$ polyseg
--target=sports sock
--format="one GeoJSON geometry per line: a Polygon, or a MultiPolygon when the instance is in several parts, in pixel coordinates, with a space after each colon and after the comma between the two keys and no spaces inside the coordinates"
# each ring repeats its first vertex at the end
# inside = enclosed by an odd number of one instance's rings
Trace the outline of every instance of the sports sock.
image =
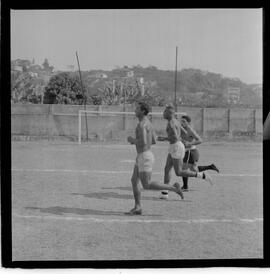
{"type": "Polygon", "coordinates": [[[204,171],[208,169],[211,169],[211,165],[207,166],[198,166],[198,168],[199,172],[204,171]]]}
{"type": "Polygon", "coordinates": [[[219,172],[219,169],[213,164],[206,166],[198,166],[198,171],[201,172],[207,170],[213,170],[219,172]]]}
{"type": "Polygon", "coordinates": [[[213,170],[213,169],[212,165],[207,165],[209,166],[198,166],[198,171],[201,172],[207,170],[211,170],[209,169],[213,170]]]}
{"type": "Polygon", "coordinates": [[[205,173],[203,172],[197,172],[196,175],[196,177],[200,178],[205,179],[205,173]]]}
{"type": "Polygon", "coordinates": [[[188,177],[182,177],[183,182],[183,186],[184,188],[188,188],[188,177]]]}

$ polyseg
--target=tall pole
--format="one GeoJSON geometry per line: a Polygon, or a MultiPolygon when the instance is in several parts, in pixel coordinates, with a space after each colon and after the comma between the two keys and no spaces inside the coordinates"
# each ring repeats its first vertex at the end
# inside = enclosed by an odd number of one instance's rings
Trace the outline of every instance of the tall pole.
{"type": "MultiPolygon", "coordinates": [[[[79,74],[81,85],[81,87],[84,99],[84,110],[86,110],[86,98],[85,94],[82,80],[80,67],[79,60],[77,52],[76,53],[77,62],[78,64],[79,74]]],[[[88,142],[88,128],[87,115],[85,111],[85,116],[86,132],[86,138],[88,142]]]]}
{"type": "Polygon", "coordinates": [[[115,80],[113,80],[112,83],[113,86],[112,89],[113,94],[115,94],[115,80]]]}
{"type": "Polygon", "coordinates": [[[122,97],[123,91],[124,90],[124,113],[126,110],[126,91],[124,88],[123,90],[123,82],[121,81],[120,89],[120,93],[122,97]]]}
{"type": "Polygon", "coordinates": [[[177,59],[178,51],[178,47],[176,47],[176,56],[175,71],[175,96],[174,100],[175,112],[177,112],[177,98],[176,94],[177,88],[177,59]]]}

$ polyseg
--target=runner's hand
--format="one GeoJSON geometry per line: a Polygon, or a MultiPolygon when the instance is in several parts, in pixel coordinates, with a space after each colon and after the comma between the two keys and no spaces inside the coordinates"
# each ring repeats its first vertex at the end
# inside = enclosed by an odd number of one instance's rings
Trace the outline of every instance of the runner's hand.
{"type": "Polygon", "coordinates": [[[134,144],[134,138],[132,136],[128,136],[127,140],[130,144],[134,144]]]}

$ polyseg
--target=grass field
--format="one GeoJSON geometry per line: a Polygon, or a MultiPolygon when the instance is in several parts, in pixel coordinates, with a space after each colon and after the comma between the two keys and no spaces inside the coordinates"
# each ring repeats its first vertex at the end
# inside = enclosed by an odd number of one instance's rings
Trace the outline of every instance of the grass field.
{"type": "MultiPolygon", "coordinates": [[[[200,161],[201,165],[215,162],[222,172],[219,174],[211,172],[214,182],[214,187],[199,179],[190,179],[190,192],[185,193],[185,199],[181,200],[175,193],[170,193],[168,201],[158,199],[159,191],[143,191],[142,196],[143,216],[126,216],[124,213],[132,208],[134,203],[130,180],[135,158],[135,147],[125,144],[107,144],[91,143],[79,145],[71,142],[41,142],[12,142],[12,242],[13,261],[58,260],[111,260],[220,259],[243,258],[263,258],[263,193],[262,170],[262,144],[253,142],[237,143],[205,143],[200,146],[200,161]]],[[[152,148],[156,159],[152,180],[163,181],[163,171],[167,154],[166,144],[159,143],[152,148]]],[[[182,181],[173,174],[172,182],[182,181]]]]}

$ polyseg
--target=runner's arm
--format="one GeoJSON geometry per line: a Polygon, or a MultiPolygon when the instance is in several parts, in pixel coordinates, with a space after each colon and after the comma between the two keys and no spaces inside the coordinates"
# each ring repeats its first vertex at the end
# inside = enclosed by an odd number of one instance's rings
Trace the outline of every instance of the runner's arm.
{"type": "Polygon", "coordinates": [[[145,145],[147,144],[147,131],[145,126],[142,126],[141,129],[141,133],[143,134],[139,135],[142,137],[138,139],[139,138],[134,138],[131,136],[128,137],[127,140],[130,144],[133,144],[138,145],[139,143],[144,146],[145,145]]]}
{"type": "Polygon", "coordinates": [[[156,144],[157,137],[156,134],[155,130],[152,130],[152,145],[156,144]]]}
{"type": "Polygon", "coordinates": [[[187,132],[180,124],[180,130],[185,134],[187,134],[187,132]]]}
{"type": "Polygon", "coordinates": [[[194,145],[198,145],[202,143],[202,139],[194,129],[190,126],[189,127],[188,125],[191,136],[194,138],[192,141],[188,142],[186,142],[186,144],[191,146],[194,145]]]}

